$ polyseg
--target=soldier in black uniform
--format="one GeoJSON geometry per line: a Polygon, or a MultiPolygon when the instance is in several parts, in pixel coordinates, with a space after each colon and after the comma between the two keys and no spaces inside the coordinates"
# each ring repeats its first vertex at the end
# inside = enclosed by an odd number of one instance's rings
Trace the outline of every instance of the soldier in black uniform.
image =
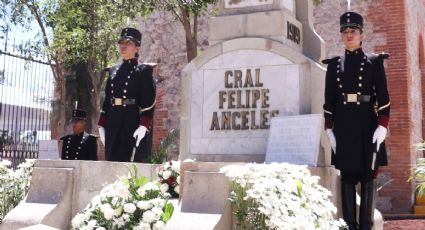
{"type": "Polygon", "coordinates": [[[105,145],[105,156],[106,160],[110,161],[131,162],[129,161],[142,162],[146,161],[150,152],[150,131],[151,127],[156,95],[155,90],[155,86],[152,75],[153,68],[150,65],[138,64],[138,53],[142,37],[140,32],[136,29],[132,28],[124,28],[121,33],[121,37],[118,42],[119,46],[119,51],[123,60],[122,63],[107,69],[109,73],[105,89],[105,98],[98,123],[99,127],[99,133],[102,141],[105,145]],[[141,146],[138,145],[142,141],[141,146]]]}
{"type": "Polygon", "coordinates": [[[388,56],[387,54],[372,54],[364,53],[361,47],[362,39],[363,19],[360,14],[353,12],[346,12],[340,18],[340,32],[346,49],[344,55],[322,61],[327,65],[325,92],[324,114],[325,118],[325,128],[332,147],[332,164],[341,171],[341,192],[343,217],[350,229],[372,229],[376,188],[375,181],[378,171],[378,167],[387,165],[387,158],[384,140],[386,136],[390,112],[390,104],[386,76],[383,63],[388,56]],[[356,220],[355,184],[361,182],[361,201],[359,219],[359,226],[356,220]]]}
{"type": "Polygon", "coordinates": [[[62,147],[61,160],[97,160],[97,138],[93,135],[89,134],[85,132],[86,116],[86,111],[79,109],[74,109],[72,115],[72,124],[73,134],[71,135],[64,136],[59,139],[63,141],[62,147]]]}

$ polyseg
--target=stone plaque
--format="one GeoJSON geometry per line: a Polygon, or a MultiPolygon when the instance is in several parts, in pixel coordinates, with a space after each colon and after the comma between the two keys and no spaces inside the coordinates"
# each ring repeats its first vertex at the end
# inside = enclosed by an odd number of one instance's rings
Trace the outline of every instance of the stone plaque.
{"type": "Polygon", "coordinates": [[[199,70],[195,72],[192,80],[191,115],[192,120],[191,133],[191,150],[197,154],[265,154],[267,139],[271,118],[275,116],[284,116],[300,114],[304,100],[308,95],[301,92],[303,86],[300,65],[294,63],[287,58],[269,52],[257,50],[237,50],[212,59],[199,70]]]}
{"type": "Polygon", "coordinates": [[[233,8],[250,7],[257,6],[268,5],[273,4],[273,0],[225,0],[225,8],[233,8]]]}
{"type": "Polygon", "coordinates": [[[272,118],[268,141],[266,155],[266,163],[277,162],[284,162],[303,165],[317,166],[320,143],[320,137],[322,125],[322,114],[309,114],[307,115],[277,117],[272,118]]]}
{"type": "Polygon", "coordinates": [[[60,159],[59,154],[58,145],[58,141],[56,140],[40,140],[39,143],[39,152],[38,159],[60,159]]]}

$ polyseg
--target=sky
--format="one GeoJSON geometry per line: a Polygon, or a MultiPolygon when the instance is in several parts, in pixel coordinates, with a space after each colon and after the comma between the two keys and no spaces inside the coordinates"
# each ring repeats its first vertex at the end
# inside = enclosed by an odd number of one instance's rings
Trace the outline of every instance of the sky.
{"type": "MultiPolygon", "coordinates": [[[[2,54],[0,54],[0,73],[3,72],[3,76],[0,76],[5,78],[4,84],[0,85],[0,102],[7,104],[36,108],[42,108],[50,110],[50,103],[46,107],[46,102],[42,103],[36,101],[34,98],[49,98],[53,93],[53,76],[49,66],[47,65],[36,63],[30,63],[22,59],[2,54]]],[[[28,41],[33,41],[37,36],[40,30],[39,27],[35,21],[31,23],[29,30],[11,24],[7,17],[6,20],[1,20],[0,25],[9,25],[11,28],[7,35],[7,47],[5,47],[6,43],[6,34],[2,33],[0,35],[0,50],[8,53],[19,54],[13,45],[18,45],[28,41]]]]}

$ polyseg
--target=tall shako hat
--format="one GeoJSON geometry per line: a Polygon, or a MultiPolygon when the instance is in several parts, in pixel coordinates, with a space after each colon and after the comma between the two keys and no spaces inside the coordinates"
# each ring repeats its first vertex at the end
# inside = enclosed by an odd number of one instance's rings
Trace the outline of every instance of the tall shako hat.
{"type": "Polygon", "coordinates": [[[78,101],[75,102],[75,107],[73,111],[72,110],[72,114],[71,121],[86,120],[87,116],[86,111],[78,108],[78,101]]]}

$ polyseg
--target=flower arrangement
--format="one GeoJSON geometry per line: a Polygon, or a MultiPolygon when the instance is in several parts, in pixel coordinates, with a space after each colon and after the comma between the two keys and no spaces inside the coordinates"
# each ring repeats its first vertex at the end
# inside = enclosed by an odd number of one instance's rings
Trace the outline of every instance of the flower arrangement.
{"type": "Polygon", "coordinates": [[[26,159],[24,162],[18,165],[16,170],[11,169],[11,162],[7,160],[0,161],[0,223],[8,212],[18,205],[19,202],[24,199],[29,189],[32,171],[34,163],[34,159],[26,159]]]}
{"type": "Polygon", "coordinates": [[[283,163],[280,164],[274,163],[270,164],[259,164],[231,165],[223,167],[220,171],[230,178],[232,191],[229,198],[235,209],[234,213],[237,221],[236,229],[280,229],[284,230],[288,229],[323,229],[336,230],[345,225],[342,219],[336,220],[333,215],[336,214],[336,208],[329,199],[331,193],[327,190],[318,184],[319,177],[311,175],[306,166],[300,166],[283,163]]]}
{"type": "Polygon", "coordinates": [[[171,160],[166,162],[161,166],[159,167],[158,171],[158,175],[160,186],[160,190],[164,193],[168,192],[173,197],[179,197],[180,172],[180,161],[173,161],[171,160]]]}
{"type": "Polygon", "coordinates": [[[151,230],[149,229],[159,230],[164,229],[166,222],[171,218],[174,208],[172,204],[168,202],[169,194],[161,192],[158,182],[149,181],[146,177],[138,176],[134,165],[134,170],[129,176],[120,179],[102,189],[99,195],[95,196],[85,209],[76,215],[72,220],[72,229],[97,230],[151,230]]]}

